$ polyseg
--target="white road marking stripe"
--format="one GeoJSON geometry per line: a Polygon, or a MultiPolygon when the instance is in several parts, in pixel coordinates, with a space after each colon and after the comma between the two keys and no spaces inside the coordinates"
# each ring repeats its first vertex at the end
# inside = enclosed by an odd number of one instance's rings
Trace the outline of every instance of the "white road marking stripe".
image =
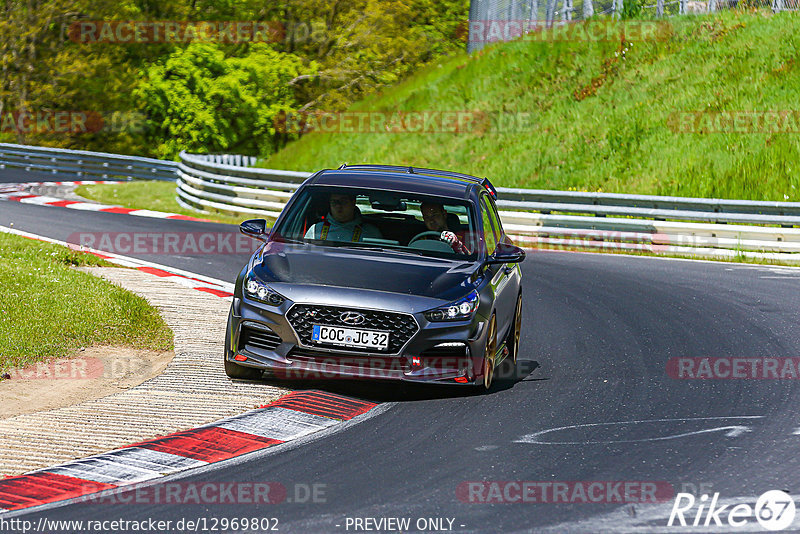
{"type": "MultiPolygon", "coordinates": [[[[234,288],[234,284],[200,274],[191,272],[160,264],[87,247],[76,247],[80,250],[99,254],[107,258],[110,262],[127,266],[140,267],[145,266],[159,269],[174,274],[179,277],[195,278],[209,285],[216,289],[222,289],[228,292],[233,292],[234,288]]],[[[40,240],[64,246],[75,249],[75,245],[29,232],[27,232],[4,226],[0,226],[0,232],[4,232],[40,240]]]]}
{"type": "Polygon", "coordinates": [[[140,482],[199,466],[208,465],[206,462],[168,453],[132,447],[86,458],[44,470],[51,473],[62,474],[96,482],[111,483],[120,485],[130,483],[140,482]]]}
{"type": "Polygon", "coordinates": [[[95,482],[120,485],[146,481],[162,476],[157,472],[123,465],[93,457],[92,457],[47,469],[47,472],[95,482]]]}
{"type": "Polygon", "coordinates": [[[56,197],[42,196],[35,196],[33,197],[25,198],[20,200],[21,203],[28,204],[44,205],[53,202],[59,202],[64,200],[56,197]]]}
{"type": "MultiPolygon", "coordinates": [[[[198,281],[176,275],[169,278],[174,282],[183,286],[194,289],[200,287],[210,287],[210,284],[208,284],[198,281]]],[[[219,289],[219,287],[213,287],[213,289],[219,289]]]]}
{"type": "Polygon", "coordinates": [[[259,412],[252,412],[234,417],[219,424],[209,425],[242,432],[283,441],[289,441],[318,431],[338,423],[337,420],[279,407],[272,407],[259,412]]]}
{"type": "Polygon", "coordinates": [[[145,448],[135,447],[130,447],[109,452],[98,456],[106,458],[112,458],[123,463],[148,469],[155,469],[164,474],[178,471],[207,464],[208,462],[170,453],[145,448]]]}
{"type": "Polygon", "coordinates": [[[155,218],[166,218],[175,214],[171,213],[154,211],[150,210],[143,209],[139,209],[129,213],[129,215],[141,216],[155,218]]]}
{"type": "MultiPolygon", "coordinates": [[[[106,184],[113,184],[124,183],[120,181],[107,180],[109,181],[86,181],[64,182],[30,182],[5,186],[0,187],[0,199],[12,199],[15,197],[28,195],[28,188],[40,186],[64,186],[83,185],[106,184]]],[[[103,205],[91,202],[77,202],[63,207],[71,209],[76,209],[88,211],[100,211],[108,209],[120,208],[120,206],[103,205]]],[[[130,215],[162,219],[168,219],[172,217],[180,217],[180,214],[143,209],[130,211],[130,215]]],[[[40,205],[47,205],[53,202],[58,202],[66,200],[62,198],[38,195],[19,200],[22,203],[40,205]]]]}
{"type": "Polygon", "coordinates": [[[100,204],[88,203],[80,202],[82,203],[70,204],[67,208],[89,211],[99,211],[105,209],[114,208],[115,206],[104,205],[100,204]]]}

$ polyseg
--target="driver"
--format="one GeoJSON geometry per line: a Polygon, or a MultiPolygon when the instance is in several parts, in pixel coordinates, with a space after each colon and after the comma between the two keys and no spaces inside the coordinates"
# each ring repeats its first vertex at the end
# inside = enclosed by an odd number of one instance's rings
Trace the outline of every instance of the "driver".
{"type": "Polygon", "coordinates": [[[363,237],[372,238],[382,238],[381,234],[377,227],[368,223],[363,223],[360,211],[356,206],[356,196],[352,195],[335,193],[330,195],[329,204],[330,210],[325,219],[309,228],[304,237],[308,239],[313,239],[337,241],[349,241],[356,242],[361,241],[363,237]]]}
{"type": "Polygon", "coordinates": [[[451,246],[455,253],[468,255],[469,252],[463,243],[454,232],[448,229],[447,224],[447,215],[443,205],[429,202],[423,202],[420,206],[424,222],[428,230],[434,232],[440,232],[439,239],[451,246]]]}

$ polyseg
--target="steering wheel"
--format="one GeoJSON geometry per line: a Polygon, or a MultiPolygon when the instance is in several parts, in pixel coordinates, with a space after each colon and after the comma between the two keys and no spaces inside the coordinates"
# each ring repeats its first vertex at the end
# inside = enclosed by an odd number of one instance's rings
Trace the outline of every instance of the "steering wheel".
{"type": "Polygon", "coordinates": [[[419,240],[431,238],[435,237],[438,241],[441,235],[441,232],[433,231],[426,231],[419,234],[414,237],[409,241],[408,246],[415,242],[419,240]]]}

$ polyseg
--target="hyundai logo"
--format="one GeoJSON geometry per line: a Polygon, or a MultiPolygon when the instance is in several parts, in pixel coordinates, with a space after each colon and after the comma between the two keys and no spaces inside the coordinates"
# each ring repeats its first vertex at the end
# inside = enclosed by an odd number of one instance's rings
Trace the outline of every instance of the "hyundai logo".
{"type": "Polygon", "coordinates": [[[364,315],[360,313],[352,311],[347,311],[340,314],[339,318],[341,322],[350,325],[359,325],[363,323],[366,319],[364,315]]]}

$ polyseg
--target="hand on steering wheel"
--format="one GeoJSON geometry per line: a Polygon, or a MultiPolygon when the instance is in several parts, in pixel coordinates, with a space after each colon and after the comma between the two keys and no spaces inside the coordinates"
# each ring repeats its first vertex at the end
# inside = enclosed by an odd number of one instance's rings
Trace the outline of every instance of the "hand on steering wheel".
{"type": "Polygon", "coordinates": [[[410,240],[408,244],[409,246],[413,243],[419,240],[433,238],[439,240],[442,232],[434,231],[426,231],[417,235],[410,240]]]}

